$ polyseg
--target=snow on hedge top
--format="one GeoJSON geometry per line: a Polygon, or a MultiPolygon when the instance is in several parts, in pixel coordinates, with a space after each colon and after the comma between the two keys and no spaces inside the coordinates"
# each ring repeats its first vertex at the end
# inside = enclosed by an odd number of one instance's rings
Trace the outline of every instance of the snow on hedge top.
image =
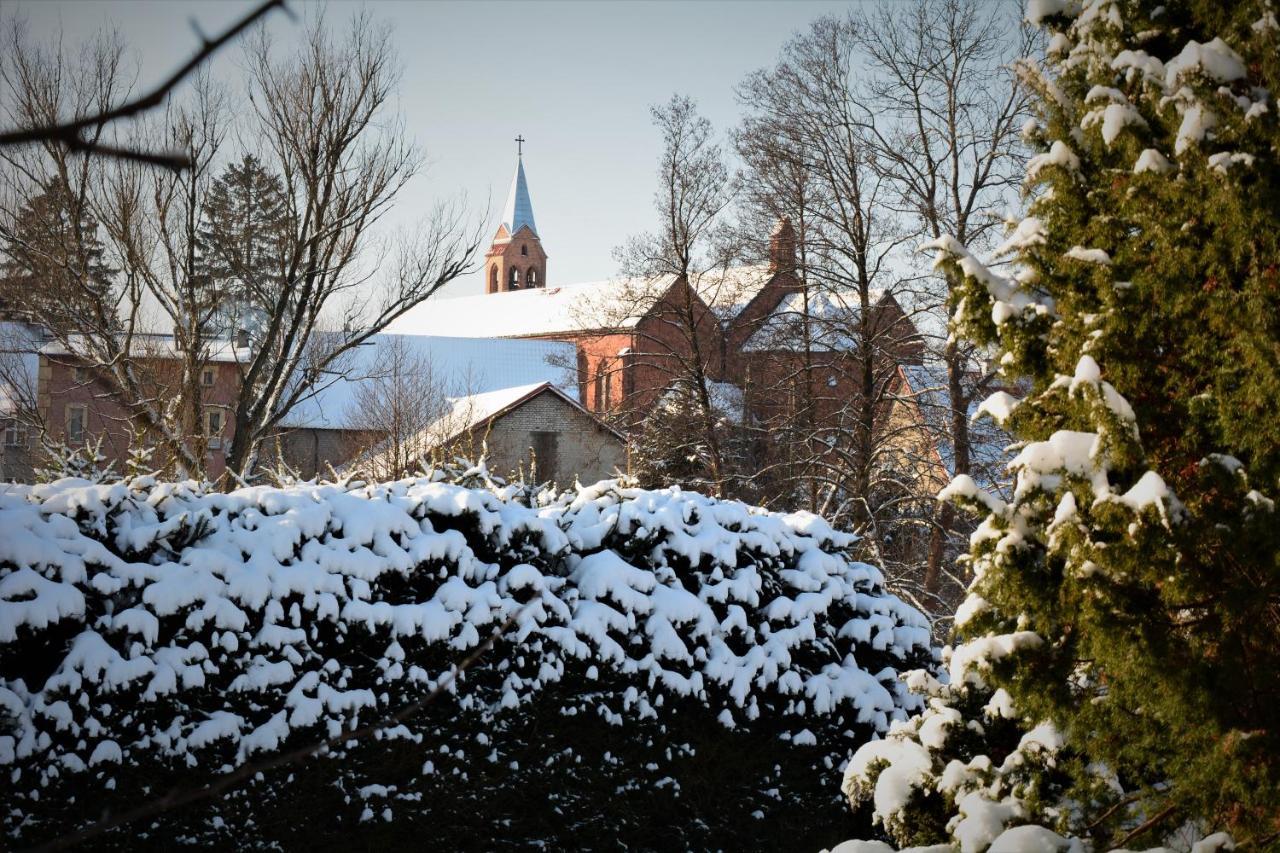
{"type": "Polygon", "coordinates": [[[0,763],[26,767],[40,779],[100,764],[195,761],[205,748],[238,763],[257,751],[276,749],[296,731],[305,742],[387,713],[423,695],[456,662],[527,602],[505,645],[491,652],[499,684],[487,693],[455,684],[461,708],[496,713],[523,705],[576,667],[600,668],[616,687],[611,707],[602,692],[572,713],[599,712],[612,721],[655,716],[667,699],[687,698],[719,710],[724,725],[789,714],[812,728],[827,716],[836,727],[881,731],[919,706],[896,672],[930,662],[929,625],[918,612],[884,591],[880,571],[847,556],[856,539],[807,514],[783,515],[679,491],[630,490],[607,480],[534,510],[491,493],[422,479],[348,489],[334,485],[247,488],[226,495],[140,477],[131,484],[63,480],[50,485],[6,487],[0,498],[0,710],[15,721],[0,737],[0,763]]]}

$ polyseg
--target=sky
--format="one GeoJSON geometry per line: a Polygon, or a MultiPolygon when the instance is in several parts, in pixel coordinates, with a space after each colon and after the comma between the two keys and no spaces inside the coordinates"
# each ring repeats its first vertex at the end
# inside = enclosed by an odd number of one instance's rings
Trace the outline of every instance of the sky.
{"type": "MultiPolygon", "coordinates": [[[[660,138],[650,122],[649,107],[678,92],[692,96],[721,134],[736,125],[742,112],[733,89],[749,72],[772,63],[789,36],[822,14],[842,12],[850,3],[821,0],[642,0],[571,0],[567,2],[410,2],[329,2],[329,24],[340,27],[351,14],[367,8],[376,19],[389,21],[403,67],[398,104],[411,139],[424,148],[430,167],[402,192],[391,225],[407,229],[424,218],[435,200],[464,192],[473,206],[488,209],[486,230],[495,230],[515,166],[517,134],[524,137],[525,166],[538,229],[549,257],[547,280],[550,286],[608,278],[618,272],[611,249],[654,224],[653,197],[660,138]]],[[[215,34],[256,5],[256,0],[113,2],[109,0],[0,0],[0,14],[26,16],[33,35],[55,35],[61,26],[64,46],[75,45],[103,27],[117,27],[136,50],[140,87],[158,81],[184,61],[198,46],[193,20],[205,34],[215,34]]],[[[240,79],[238,47],[230,46],[213,58],[214,75],[235,87],[240,79]]],[[[268,25],[282,44],[294,37],[301,25],[274,11],[268,25]]],[[[482,292],[483,280],[478,272],[454,284],[442,296],[482,292]]],[[[294,8],[305,12],[316,7],[291,0],[294,8]]]]}

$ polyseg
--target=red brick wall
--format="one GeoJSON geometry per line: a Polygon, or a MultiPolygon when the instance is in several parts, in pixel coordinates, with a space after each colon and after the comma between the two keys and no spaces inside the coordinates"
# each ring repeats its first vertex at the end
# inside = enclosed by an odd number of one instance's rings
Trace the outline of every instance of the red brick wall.
{"type": "MultiPolygon", "coordinates": [[[[85,418],[85,438],[92,442],[102,437],[102,454],[121,471],[128,456],[131,429],[140,432],[142,427],[109,391],[112,385],[76,359],[63,356],[41,356],[39,386],[41,416],[53,441],[72,443],[66,431],[72,407],[83,407],[85,418]],[[83,375],[77,378],[77,368],[83,369],[83,375]]],[[[211,479],[220,476],[225,469],[225,452],[233,435],[230,410],[235,401],[239,381],[236,366],[229,363],[213,363],[204,368],[214,372],[214,385],[201,388],[204,410],[215,409],[222,412],[223,426],[220,447],[209,447],[206,454],[207,474],[211,479]]],[[[174,395],[173,387],[178,379],[171,364],[159,359],[145,359],[138,362],[139,373],[149,378],[150,391],[161,401],[174,395]]],[[[162,465],[167,461],[153,456],[154,465],[162,465]]]]}
{"type": "Polygon", "coordinates": [[[510,276],[512,269],[518,271],[519,281],[518,289],[525,289],[531,286],[546,287],[547,258],[539,238],[524,226],[513,236],[507,234],[505,226],[500,226],[493,243],[485,257],[485,280],[487,293],[511,291],[510,276]],[[530,285],[528,281],[529,270],[536,272],[536,284],[530,285]]]}

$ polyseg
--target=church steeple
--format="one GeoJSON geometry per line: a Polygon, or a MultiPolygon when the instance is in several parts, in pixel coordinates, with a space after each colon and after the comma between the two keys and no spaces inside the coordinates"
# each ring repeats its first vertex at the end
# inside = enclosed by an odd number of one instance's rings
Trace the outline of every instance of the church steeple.
{"type": "MultiPolygon", "coordinates": [[[[513,177],[502,219],[502,223],[511,235],[515,235],[521,227],[527,226],[536,236],[537,232],[523,164],[522,156],[518,156],[517,168],[513,177]]],[[[523,137],[517,137],[518,142],[523,142],[523,137]]]]}
{"type": "Polygon", "coordinates": [[[517,136],[518,160],[501,221],[490,249],[486,255],[486,293],[493,293],[546,286],[546,257],[536,227],[522,156],[523,136],[517,136]]]}

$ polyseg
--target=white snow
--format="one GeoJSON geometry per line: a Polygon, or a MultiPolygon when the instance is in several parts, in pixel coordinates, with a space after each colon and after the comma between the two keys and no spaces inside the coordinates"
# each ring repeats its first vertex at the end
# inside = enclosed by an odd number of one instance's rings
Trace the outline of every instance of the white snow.
{"type": "Polygon", "coordinates": [[[1051,145],[1048,152],[1036,155],[1029,160],[1026,171],[1027,182],[1033,182],[1039,178],[1041,172],[1046,168],[1053,166],[1060,167],[1072,173],[1078,173],[1080,168],[1080,159],[1063,140],[1055,140],[1051,145]]]}
{"type": "Polygon", "coordinates": [[[1246,75],[1243,59],[1220,38],[1216,37],[1210,42],[1203,44],[1192,41],[1188,42],[1178,56],[1168,62],[1165,67],[1165,86],[1171,91],[1177,88],[1183,75],[1193,72],[1199,72],[1215,82],[1226,83],[1241,79],[1246,75]]]}
{"type": "Polygon", "coordinates": [[[748,725],[778,695],[792,696],[792,744],[827,747],[824,719],[846,719],[880,732],[920,706],[886,665],[872,674],[857,665],[854,651],[868,646],[882,659],[927,663],[931,643],[928,621],[885,590],[879,570],[848,557],[856,538],[809,514],[782,515],[674,489],[648,492],[605,482],[565,493],[545,507],[529,508],[498,495],[422,478],[369,486],[307,485],[206,494],[193,483],[94,484],[72,479],[0,490],[0,643],[14,643],[55,628],[72,636],[52,677],[34,688],[0,675],[0,706],[15,724],[0,740],[0,762],[39,774],[75,772],[75,738],[93,738],[87,767],[102,763],[144,764],[154,754],[190,762],[215,749],[239,762],[295,739],[334,733],[394,709],[441,673],[425,672],[424,652],[435,647],[449,659],[464,656],[527,601],[511,640],[535,664],[488,699],[492,714],[533,702],[576,661],[589,662],[598,683],[623,681],[628,701],[600,708],[616,724],[654,714],[667,698],[690,697],[711,705],[724,724],[748,725]],[[382,655],[363,675],[338,660],[343,640],[319,640],[316,630],[364,640],[362,654],[382,655]],[[150,725],[103,709],[107,695],[111,704],[190,709],[150,725]],[[124,533],[148,557],[134,561],[117,556],[102,545],[124,533]],[[645,560],[630,560],[606,543],[647,542],[645,560]],[[85,625],[88,598],[116,607],[114,614],[85,625]],[[227,688],[209,697],[214,673],[227,688]]]}
{"type": "Polygon", "coordinates": [[[1111,259],[1108,253],[1101,249],[1092,248],[1092,249],[1076,245],[1064,253],[1064,257],[1070,258],[1085,263],[1095,264],[1105,266],[1111,266],[1111,259]]]}
{"type": "Polygon", "coordinates": [[[1175,154],[1180,155],[1193,145],[1197,144],[1204,139],[1208,131],[1215,127],[1218,123],[1216,114],[1202,105],[1198,103],[1186,108],[1175,141],[1175,154]]]}
{"type": "Polygon", "coordinates": [[[1162,175],[1173,171],[1175,167],[1165,156],[1155,149],[1148,148],[1143,150],[1135,164],[1133,170],[1135,174],[1149,172],[1162,175]]]}
{"type": "Polygon", "coordinates": [[[987,853],[1062,853],[1062,851],[1085,851],[1079,840],[1069,840],[1045,827],[1033,825],[1024,825],[1004,830],[991,844],[987,849],[987,853]]]}
{"type": "Polygon", "coordinates": [[[1252,166],[1255,160],[1254,156],[1248,153],[1230,152],[1219,152],[1208,157],[1208,165],[1214,171],[1225,176],[1234,166],[1240,165],[1247,167],[1252,166]]]}
{"type": "Polygon", "coordinates": [[[1081,121],[1081,129],[1087,129],[1100,124],[1102,140],[1109,147],[1124,129],[1130,126],[1146,128],[1148,124],[1135,107],[1127,103],[1112,103],[1100,109],[1091,110],[1081,121]]]}
{"type": "Polygon", "coordinates": [[[979,415],[988,415],[998,424],[1003,425],[1012,414],[1013,410],[1022,401],[1005,391],[996,391],[985,398],[978,407],[975,417],[979,415]]]}

